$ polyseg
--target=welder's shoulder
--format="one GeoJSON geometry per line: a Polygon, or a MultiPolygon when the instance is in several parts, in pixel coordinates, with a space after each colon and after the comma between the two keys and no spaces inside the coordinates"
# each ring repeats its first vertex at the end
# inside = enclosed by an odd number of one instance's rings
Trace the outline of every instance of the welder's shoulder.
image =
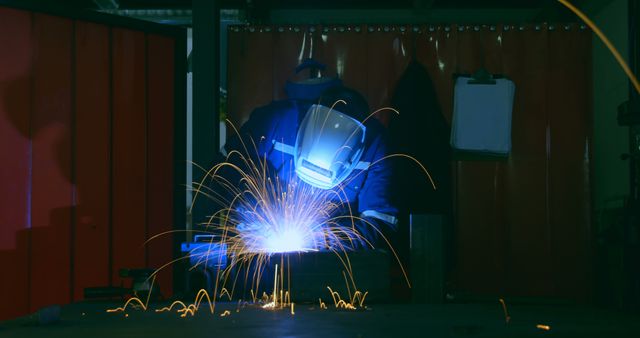
{"type": "Polygon", "coordinates": [[[390,135],[387,129],[381,122],[374,118],[371,118],[366,124],[366,142],[369,147],[373,147],[377,149],[377,152],[387,152],[390,148],[390,135]]]}
{"type": "Polygon", "coordinates": [[[365,122],[365,126],[367,130],[367,134],[372,136],[373,137],[379,137],[386,138],[388,133],[387,129],[377,118],[371,117],[365,122]]]}

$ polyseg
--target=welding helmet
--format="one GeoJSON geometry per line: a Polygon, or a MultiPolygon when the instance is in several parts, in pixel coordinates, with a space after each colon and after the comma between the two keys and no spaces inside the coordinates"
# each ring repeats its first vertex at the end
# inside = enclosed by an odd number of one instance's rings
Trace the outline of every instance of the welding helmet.
{"type": "MultiPolygon", "coordinates": [[[[308,110],[298,129],[294,153],[295,172],[300,179],[313,186],[324,189],[329,189],[333,188],[345,180],[356,167],[364,150],[366,128],[361,121],[335,108],[339,106],[343,110],[346,105],[342,104],[331,107],[336,103],[326,104],[331,101],[330,96],[325,96],[324,104],[314,104],[308,110]]],[[[321,98],[320,103],[324,103],[321,98]]]]}

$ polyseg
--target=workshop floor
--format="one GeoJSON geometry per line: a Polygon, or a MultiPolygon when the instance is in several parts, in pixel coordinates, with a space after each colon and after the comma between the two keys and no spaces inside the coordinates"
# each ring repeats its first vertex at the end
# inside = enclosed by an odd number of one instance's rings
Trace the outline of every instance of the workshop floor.
{"type": "Polygon", "coordinates": [[[102,303],[85,303],[69,305],[63,308],[61,321],[57,324],[45,327],[0,328],[0,337],[84,337],[88,338],[111,337],[180,337],[184,338],[211,337],[537,337],[640,337],[640,315],[621,314],[608,310],[562,306],[550,306],[514,305],[508,307],[511,320],[507,325],[500,303],[491,304],[395,305],[388,304],[374,305],[363,311],[336,310],[329,304],[329,310],[320,310],[317,305],[296,304],[294,316],[288,310],[272,311],[249,307],[240,309],[237,313],[235,303],[219,303],[215,316],[203,310],[190,318],[180,318],[176,313],[160,313],[130,310],[127,317],[124,313],[106,313],[105,309],[121,305],[102,303]],[[549,325],[549,332],[538,328],[537,324],[549,325]],[[223,318],[219,315],[227,308],[231,313],[223,318]]]}

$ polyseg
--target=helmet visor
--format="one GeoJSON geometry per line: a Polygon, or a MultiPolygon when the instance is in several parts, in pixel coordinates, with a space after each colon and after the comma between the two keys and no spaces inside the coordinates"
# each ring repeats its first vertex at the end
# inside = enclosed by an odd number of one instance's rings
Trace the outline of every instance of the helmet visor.
{"type": "Polygon", "coordinates": [[[351,117],[336,110],[320,105],[312,105],[307,112],[298,130],[294,155],[295,171],[299,178],[309,184],[322,189],[331,189],[344,181],[355,168],[363,153],[366,127],[360,122],[351,117]]]}

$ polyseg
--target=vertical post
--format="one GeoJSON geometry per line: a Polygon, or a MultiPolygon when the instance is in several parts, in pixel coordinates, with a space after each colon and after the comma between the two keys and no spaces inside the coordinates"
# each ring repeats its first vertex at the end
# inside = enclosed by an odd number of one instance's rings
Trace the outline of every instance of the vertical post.
{"type": "MultiPolygon", "coordinates": [[[[638,28],[637,15],[640,14],[640,6],[637,1],[630,0],[628,3],[628,16],[629,66],[634,75],[638,78],[638,62],[640,47],[638,28]]],[[[638,171],[639,165],[637,155],[640,154],[640,126],[632,124],[629,127],[629,136],[630,156],[629,160],[630,168],[630,200],[640,200],[640,179],[638,171]]],[[[640,98],[633,85],[629,85],[629,107],[633,110],[634,104],[640,98]]]]}
{"type": "Polygon", "coordinates": [[[412,298],[414,303],[442,303],[444,299],[444,237],[443,233],[444,229],[444,216],[436,214],[410,214],[410,235],[412,298]]]}
{"type": "MultiPolygon", "coordinates": [[[[174,126],[174,199],[173,203],[174,207],[174,230],[182,230],[185,226],[185,220],[186,210],[184,202],[186,198],[186,190],[183,184],[186,178],[186,131],[187,118],[186,115],[186,81],[187,67],[185,54],[187,37],[185,30],[176,40],[174,53],[175,65],[175,86],[174,103],[175,107],[174,126]]],[[[173,294],[183,291],[183,271],[178,264],[173,271],[173,294]]],[[[184,233],[178,232],[174,235],[173,252],[173,257],[181,257],[180,245],[184,238],[184,233]]]]}
{"type": "MultiPolygon", "coordinates": [[[[636,1],[631,0],[627,2],[629,7],[628,14],[629,33],[628,37],[629,41],[629,65],[631,70],[637,77],[640,76],[638,69],[638,64],[640,61],[640,42],[637,40],[640,39],[640,35],[638,31],[638,15],[640,15],[640,4],[636,1]]],[[[638,94],[632,86],[629,86],[630,94],[629,92],[630,98],[638,98],[638,94]]]]}
{"type": "MultiPolygon", "coordinates": [[[[193,49],[192,65],[193,79],[193,126],[192,133],[193,155],[192,159],[194,163],[207,169],[212,166],[219,149],[219,31],[220,24],[219,9],[219,0],[193,0],[192,5],[193,49]]],[[[206,217],[203,209],[194,208],[192,218],[196,222],[200,222],[206,217]]],[[[195,166],[192,174],[194,181],[199,181],[204,173],[195,166]]]]}
{"type": "MultiPolygon", "coordinates": [[[[629,298],[629,309],[637,311],[640,309],[640,268],[639,264],[640,258],[640,209],[640,167],[640,125],[632,122],[629,126],[629,138],[630,192],[628,210],[629,214],[625,232],[628,254],[627,253],[626,263],[629,274],[630,283],[629,298]]],[[[638,1],[632,0],[628,0],[628,14],[629,66],[634,75],[639,76],[638,67],[640,56],[640,47],[638,27],[638,22],[637,18],[640,13],[640,5],[638,1]]],[[[631,114],[639,114],[638,108],[639,104],[640,96],[632,85],[629,85],[629,109],[631,114]]]]}

